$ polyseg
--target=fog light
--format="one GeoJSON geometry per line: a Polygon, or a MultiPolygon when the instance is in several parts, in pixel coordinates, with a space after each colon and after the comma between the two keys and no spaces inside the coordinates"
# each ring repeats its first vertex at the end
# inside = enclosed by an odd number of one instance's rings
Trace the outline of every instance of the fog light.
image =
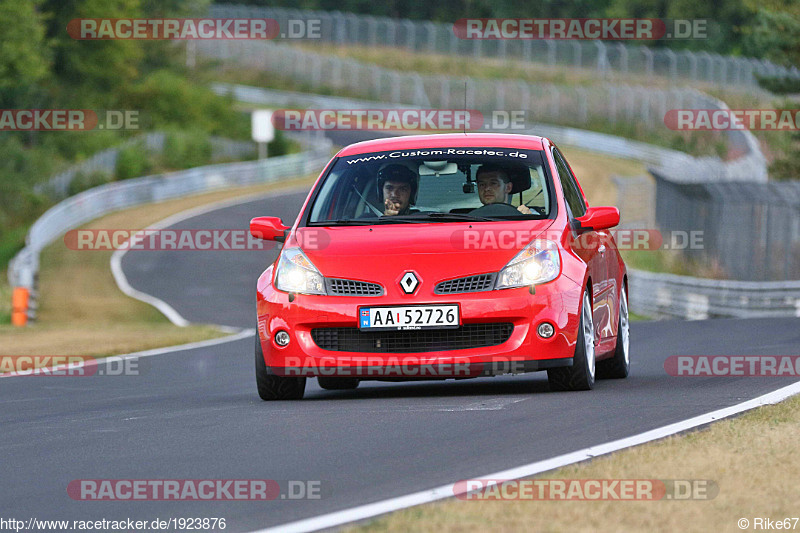
{"type": "Polygon", "coordinates": [[[275,341],[279,346],[283,347],[289,344],[290,340],[289,334],[285,331],[281,330],[275,334],[275,341]]]}
{"type": "Polygon", "coordinates": [[[538,326],[537,331],[540,337],[547,339],[551,337],[555,334],[555,329],[553,325],[547,322],[543,322],[538,326]]]}

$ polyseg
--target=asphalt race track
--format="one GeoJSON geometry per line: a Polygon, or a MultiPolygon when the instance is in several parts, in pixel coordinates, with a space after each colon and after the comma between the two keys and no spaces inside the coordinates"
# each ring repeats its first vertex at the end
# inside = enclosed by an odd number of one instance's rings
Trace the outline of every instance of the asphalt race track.
{"type": "MultiPolygon", "coordinates": [[[[247,531],[281,524],[495,472],[635,434],[738,403],[790,384],[791,378],[681,378],[668,376],[662,366],[669,355],[800,355],[800,321],[789,319],[633,323],[632,330],[632,376],[626,381],[600,381],[593,392],[549,393],[545,373],[461,381],[400,383],[365,382],[356,391],[324,391],[309,379],[305,401],[264,403],[257,397],[253,367],[253,338],[141,359],[139,376],[23,377],[0,379],[1,506],[6,517],[68,520],[191,517],[226,518],[228,532],[247,531]],[[217,479],[320,480],[322,498],[313,500],[276,500],[268,502],[176,501],[93,502],[72,500],[65,489],[75,479],[217,479]]],[[[276,257],[276,248],[264,251],[163,252],[139,251],[128,253],[121,263],[132,287],[165,300],[190,321],[254,328],[254,288],[257,275],[276,257]]],[[[290,224],[306,195],[304,190],[229,207],[178,223],[179,228],[244,229],[254,215],[277,215],[290,224]]]]}

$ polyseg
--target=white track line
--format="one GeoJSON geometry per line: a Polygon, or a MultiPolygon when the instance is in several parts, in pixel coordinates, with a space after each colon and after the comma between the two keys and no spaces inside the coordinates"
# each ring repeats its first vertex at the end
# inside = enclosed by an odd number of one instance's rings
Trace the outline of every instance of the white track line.
{"type": "MultiPolygon", "coordinates": [[[[791,385],[742,403],[632,436],[510,469],[490,474],[473,476],[477,479],[516,479],[532,476],[561,467],[649,442],[682,432],[765,405],[777,403],[800,392],[800,381],[791,385]]],[[[454,488],[455,482],[423,491],[351,508],[252,532],[253,533],[302,533],[331,528],[419,505],[455,496],[454,488]]]]}
{"type": "MultiPolygon", "coordinates": [[[[499,472],[473,477],[483,479],[517,479],[534,475],[679,433],[765,405],[774,404],[800,392],[800,382],[794,384],[739,404],[625,438],[499,472]]],[[[252,533],[309,532],[343,525],[414,506],[455,496],[455,482],[435,488],[298,521],[256,531],[252,533]]],[[[156,307],[171,321],[178,326],[186,326],[190,323],[164,301],[132,288],[129,284],[121,267],[121,261],[127,250],[117,250],[112,254],[111,267],[115,280],[121,291],[127,295],[156,307]]],[[[213,203],[181,212],[160,221],[146,229],[161,229],[185,220],[219,209],[255,200],[260,197],[270,196],[270,193],[258,193],[213,203]]],[[[203,347],[242,339],[254,335],[254,330],[248,329],[227,337],[166,348],[110,357],[98,361],[112,361],[157,355],[203,347]]],[[[289,195],[297,189],[288,189],[273,196],[289,195]]],[[[13,377],[15,373],[0,376],[13,377]]]]}
{"type": "MultiPolygon", "coordinates": [[[[162,348],[153,349],[114,356],[90,358],[86,361],[58,365],[54,367],[39,368],[31,371],[1,373],[0,378],[5,378],[46,374],[63,371],[73,371],[88,365],[98,365],[111,362],[142,358],[207,347],[236,341],[250,337],[255,334],[255,329],[244,329],[233,334],[223,337],[162,348]]],[[[69,356],[57,356],[68,358],[69,356]]]]}
{"type": "MultiPolygon", "coordinates": [[[[5,378],[43,374],[80,368],[88,364],[99,364],[158,355],[206,347],[239,340],[256,334],[254,329],[243,329],[214,324],[209,324],[224,332],[233,334],[225,337],[114,356],[92,358],[85,362],[79,362],[38,369],[32,371],[0,373],[0,378],[5,378]]],[[[130,286],[121,266],[121,261],[128,249],[119,249],[113,253],[110,261],[112,274],[119,288],[124,294],[153,306],[163,313],[174,324],[181,327],[187,326],[191,323],[166,302],[146,293],[137,290],[130,286]]],[[[148,227],[147,229],[162,229],[185,220],[220,209],[256,200],[260,198],[292,194],[306,188],[302,186],[271,192],[262,192],[245,195],[192,208],[172,215],[148,227]]]]}
{"type": "MultiPolygon", "coordinates": [[[[128,296],[146,303],[156,308],[174,324],[181,327],[189,326],[190,322],[181,315],[168,303],[156,297],[133,288],[129,283],[121,265],[122,259],[129,249],[118,249],[112,255],[110,263],[112,274],[119,289],[128,296]]],[[[293,188],[272,192],[260,192],[208,204],[189,209],[170,216],[146,228],[146,230],[152,230],[163,229],[175,224],[213,211],[256,200],[260,198],[282,196],[294,193],[304,189],[306,187],[291,187],[293,188]]],[[[224,330],[225,326],[217,326],[224,330]]]]}

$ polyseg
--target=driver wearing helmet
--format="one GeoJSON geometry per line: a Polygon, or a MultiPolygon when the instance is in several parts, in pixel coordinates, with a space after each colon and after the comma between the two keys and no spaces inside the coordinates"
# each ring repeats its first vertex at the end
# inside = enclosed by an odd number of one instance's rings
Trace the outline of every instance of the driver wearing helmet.
{"type": "Polygon", "coordinates": [[[379,197],[383,199],[384,207],[384,216],[403,215],[411,213],[410,207],[415,204],[418,190],[418,178],[416,174],[405,166],[398,164],[390,164],[379,171],[377,182],[379,197]]]}

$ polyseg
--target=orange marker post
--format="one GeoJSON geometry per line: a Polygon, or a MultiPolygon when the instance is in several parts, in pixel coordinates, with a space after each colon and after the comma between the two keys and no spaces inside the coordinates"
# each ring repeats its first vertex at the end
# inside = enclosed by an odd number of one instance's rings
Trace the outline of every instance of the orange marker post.
{"type": "Polygon", "coordinates": [[[27,323],[27,314],[30,294],[28,288],[19,287],[14,289],[12,296],[12,325],[19,327],[24,327],[27,323]]]}

